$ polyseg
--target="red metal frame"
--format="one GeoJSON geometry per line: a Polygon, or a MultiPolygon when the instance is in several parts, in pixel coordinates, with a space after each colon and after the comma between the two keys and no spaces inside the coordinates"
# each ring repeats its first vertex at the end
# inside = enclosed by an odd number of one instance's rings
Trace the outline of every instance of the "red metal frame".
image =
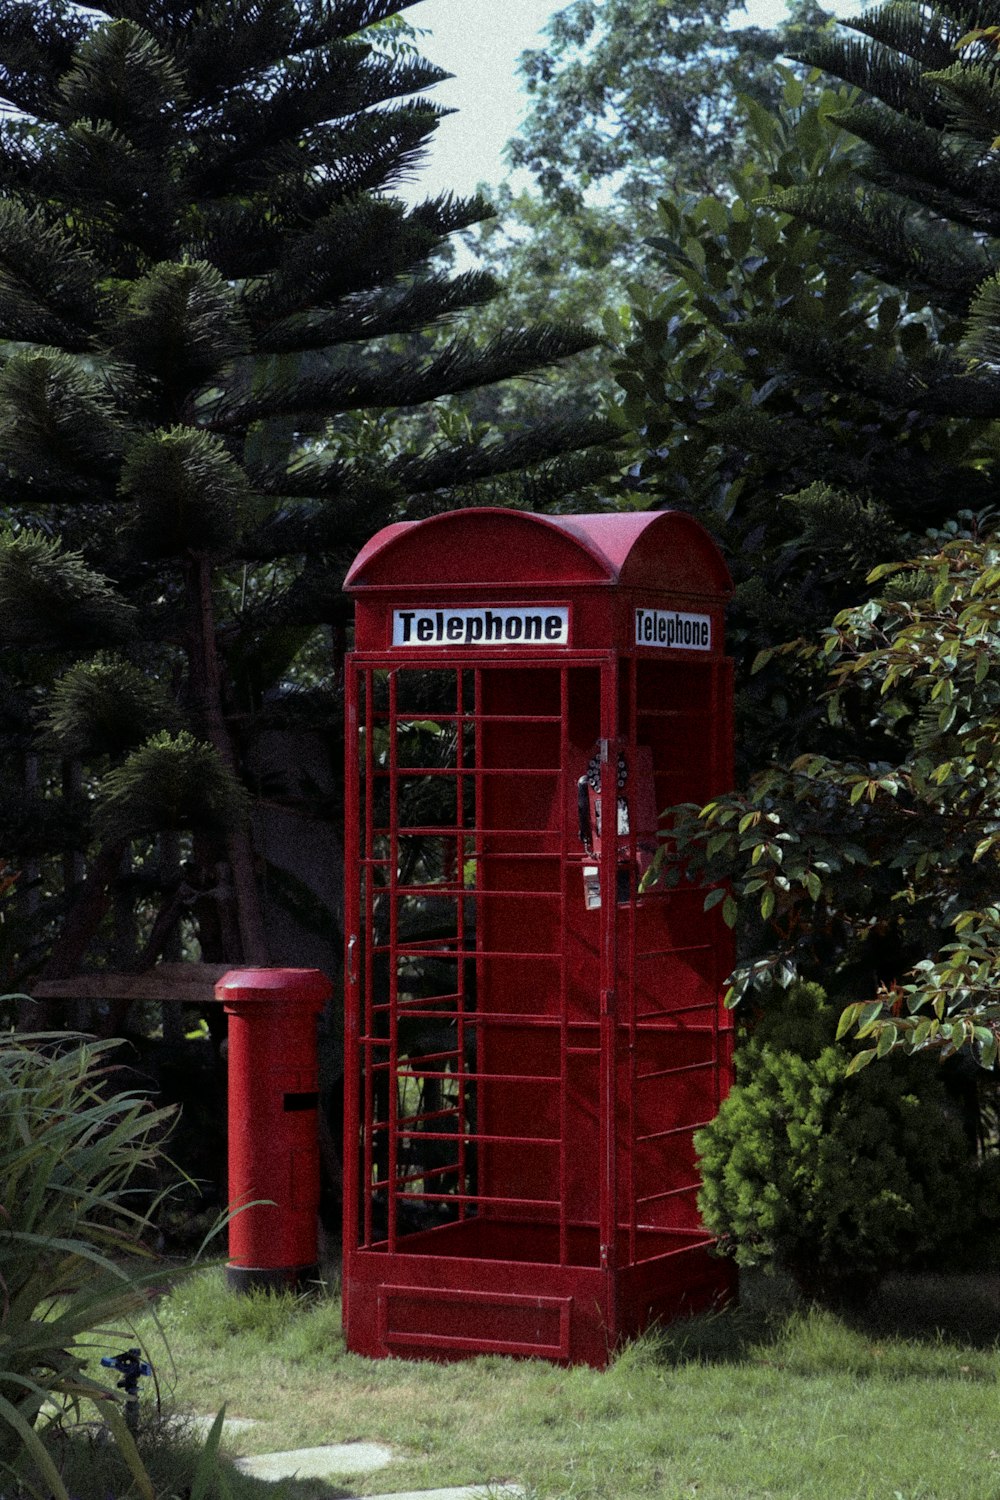
{"type": "Polygon", "coordinates": [[[363,1353],[451,1357],[498,1351],[603,1365],[615,1344],[653,1319],[692,1309],[732,1289],[729,1265],[714,1259],[697,1213],[692,1133],[713,1115],[729,1081],[730,1045],[719,993],[731,961],[727,933],[697,890],[638,889],[639,827],[602,841],[599,854],[587,854],[576,828],[577,783],[595,752],[600,756],[599,826],[618,828],[617,768],[640,765],[636,747],[650,745],[656,806],[708,797],[728,781],[730,762],[729,673],[720,648],[726,575],[705,535],[687,517],[624,517],[620,536],[601,518],[516,518],[535,549],[513,549],[509,577],[475,581],[503,539],[511,512],[468,512],[386,532],[362,554],[349,581],[359,598],[358,644],[347,665],[347,1116],[348,1168],[345,1174],[345,1320],[349,1346],[363,1353]],[[565,604],[571,637],[557,649],[531,645],[391,645],[393,609],[519,604],[565,604]],[[637,646],[630,636],[636,606],[712,614],[714,647],[700,652],[637,646]],[[583,897],[584,866],[598,864],[601,905],[588,910],[583,897]],[[536,577],[524,579],[524,565],[545,548],[536,577]],[[648,582],[672,571],[670,593],[648,582]]]}

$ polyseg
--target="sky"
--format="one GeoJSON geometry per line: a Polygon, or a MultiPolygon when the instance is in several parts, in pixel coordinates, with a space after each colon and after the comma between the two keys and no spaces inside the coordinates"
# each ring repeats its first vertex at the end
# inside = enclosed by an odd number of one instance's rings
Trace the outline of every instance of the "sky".
{"type": "MultiPolygon", "coordinates": [[[[497,184],[507,175],[502,150],[527,110],[516,72],[517,59],[524,50],[542,45],[541,27],[567,0],[422,0],[406,9],[406,19],[426,34],[418,42],[422,55],[455,76],[430,92],[435,102],[458,111],[440,124],[426,160],[407,197],[423,198],[443,191],[470,194],[479,183],[497,184]]],[[[749,0],[746,14],[756,25],[773,25],[785,12],[784,0],[749,0]]]]}
{"type": "Polygon", "coordinates": [[[560,6],[555,0],[423,0],[405,11],[407,21],[429,34],[420,38],[419,49],[424,57],[456,76],[430,91],[434,102],[458,112],[441,123],[419,177],[420,197],[450,190],[462,195],[471,193],[480,182],[496,184],[508,174],[502,157],[505,142],[514,134],[527,106],[515,72],[520,52],[543,44],[540,29],[560,6]]]}

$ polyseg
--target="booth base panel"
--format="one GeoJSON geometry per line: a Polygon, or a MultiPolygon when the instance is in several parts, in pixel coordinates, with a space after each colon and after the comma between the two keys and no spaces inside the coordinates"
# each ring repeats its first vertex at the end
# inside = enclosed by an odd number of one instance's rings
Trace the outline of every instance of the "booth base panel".
{"type": "Polygon", "coordinates": [[[729,1300],[736,1294],[735,1267],[711,1254],[705,1235],[656,1233],[656,1241],[670,1240],[670,1248],[631,1266],[608,1272],[591,1265],[558,1265],[551,1258],[525,1259],[524,1253],[533,1242],[537,1251],[558,1235],[554,1227],[471,1221],[407,1238],[405,1251],[360,1250],[347,1253],[344,1268],[344,1317],[348,1349],[366,1356],[453,1360],[485,1354],[540,1357],[561,1363],[605,1367],[617,1345],[655,1322],[668,1322],[729,1300]],[[507,1258],[514,1243],[521,1253],[507,1258]]]}

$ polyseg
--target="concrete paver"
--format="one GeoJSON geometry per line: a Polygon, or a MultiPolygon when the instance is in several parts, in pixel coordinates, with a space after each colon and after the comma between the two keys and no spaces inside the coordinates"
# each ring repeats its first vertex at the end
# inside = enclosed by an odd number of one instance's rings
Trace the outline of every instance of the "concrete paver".
{"type": "MultiPolygon", "coordinates": [[[[213,1426],[216,1419],[211,1416],[195,1416],[182,1419],[178,1425],[193,1431],[203,1438],[207,1437],[213,1426]]],[[[232,1417],[225,1417],[223,1425],[223,1436],[226,1437],[248,1431],[257,1425],[255,1419],[232,1417]]]]}
{"type": "Polygon", "coordinates": [[[431,1490],[400,1492],[369,1497],[366,1500],[521,1500],[525,1492],[522,1486],[512,1484],[482,1485],[443,1488],[431,1490]]]}
{"type": "MultiPolygon", "coordinates": [[[[375,1471],[388,1465],[398,1456],[381,1443],[359,1442],[321,1446],[242,1458],[235,1461],[236,1467],[243,1473],[255,1478],[272,1481],[288,1478],[332,1478],[375,1471]]],[[[439,1488],[430,1490],[395,1492],[369,1497],[369,1500],[522,1500],[525,1492],[522,1486],[508,1483],[492,1484],[486,1482],[476,1485],[439,1488]]],[[[254,1425],[243,1418],[243,1425],[254,1425]]]]}
{"type": "Polygon", "coordinates": [[[395,1456],[391,1450],[383,1445],[369,1442],[343,1443],[247,1457],[236,1460],[236,1466],[241,1472],[256,1478],[271,1480],[287,1478],[324,1478],[373,1471],[390,1464],[395,1456]]]}

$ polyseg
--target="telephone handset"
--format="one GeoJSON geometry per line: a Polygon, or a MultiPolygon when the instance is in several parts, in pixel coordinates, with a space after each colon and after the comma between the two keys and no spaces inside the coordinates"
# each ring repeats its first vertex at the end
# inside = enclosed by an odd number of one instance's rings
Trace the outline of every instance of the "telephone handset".
{"type": "Polygon", "coordinates": [[[583,866],[585,904],[588,910],[601,906],[600,876],[602,845],[602,772],[605,765],[615,767],[616,902],[622,905],[630,900],[633,887],[650,866],[656,847],[657,815],[651,747],[635,746],[628,751],[600,741],[577,785],[577,804],[580,840],[586,853],[593,856],[597,862],[583,866]]]}

